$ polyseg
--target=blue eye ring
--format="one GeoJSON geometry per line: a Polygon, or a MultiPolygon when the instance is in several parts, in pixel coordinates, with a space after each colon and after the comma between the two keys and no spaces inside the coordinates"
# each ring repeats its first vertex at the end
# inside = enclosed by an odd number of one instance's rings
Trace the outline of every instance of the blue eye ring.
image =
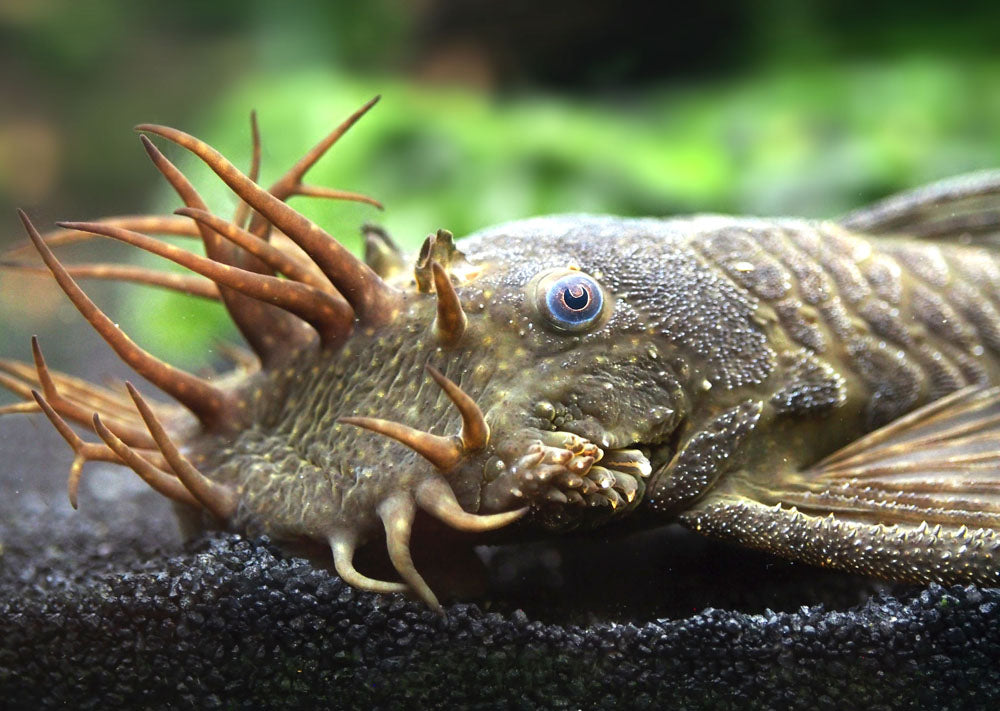
{"type": "Polygon", "coordinates": [[[590,329],[601,317],[604,306],[604,294],[598,282],[588,275],[576,270],[561,269],[543,273],[536,278],[535,287],[536,307],[548,325],[559,331],[576,332],[590,329]]]}

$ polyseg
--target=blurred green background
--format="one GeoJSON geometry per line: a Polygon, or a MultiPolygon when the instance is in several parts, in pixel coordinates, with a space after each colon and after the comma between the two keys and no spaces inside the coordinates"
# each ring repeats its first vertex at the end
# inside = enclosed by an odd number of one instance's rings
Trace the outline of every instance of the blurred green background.
{"type": "MultiPolygon", "coordinates": [[[[674,6],[625,0],[614,2],[444,0],[282,3],[242,0],[137,3],[120,0],[0,0],[0,249],[23,239],[12,208],[22,206],[44,227],[56,220],[175,209],[179,205],[144,155],[131,129],[139,122],[166,123],[203,137],[243,167],[250,162],[248,111],[257,109],[264,137],[263,183],[268,184],[344,117],[377,92],[385,98],[309,175],[310,182],[368,193],[385,203],[385,213],[362,205],[296,198],[294,204],[356,249],[359,225],[375,220],[410,248],[440,226],[461,235],[499,221],[564,210],[653,216],[699,211],[833,216],[893,191],[960,172],[1000,165],[1000,3],[729,1],[674,6]]],[[[90,283],[87,290],[143,345],[177,363],[204,368],[213,338],[230,331],[219,307],[150,290],[90,283]]],[[[40,331],[61,368],[73,357],[111,358],[82,325],[78,316],[48,280],[0,272],[0,355],[26,358],[28,334],[40,331]]],[[[228,215],[236,203],[209,172],[179,150],[165,147],[220,213],[228,215]]],[[[94,245],[65,250],[68,261],[135,258],[123,246],[94,245]]]]}

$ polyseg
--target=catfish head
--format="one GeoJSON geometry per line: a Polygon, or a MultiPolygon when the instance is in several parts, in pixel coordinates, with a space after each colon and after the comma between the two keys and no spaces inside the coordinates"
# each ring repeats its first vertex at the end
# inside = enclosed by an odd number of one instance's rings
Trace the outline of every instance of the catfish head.
{"type": "Polygon", "coordinates": [[[691,246],[692,222],[585,216],[539,218],[494,227],[456,243],[447,231],[430,236],[417,256],[404,257],[385,234],[370,228],[364,262],[285,201],[294,194],[315,194],[378,204],[364,195],[307,187],[301,180],[312,164],[375,103],[373,99],[347,119],[267,190],[204,142],[175,128],[146,124],[138,128],[182,146],[203,160],[243,202],[231,222],[211,213],[191,183],[144,134],[144,150],[185,202],[175,216],[141,216],[59,224],[65,235],[42,235],[22,212],[27,236],[62,290],[124,362],[182,406],[148,401],[130,384],[126,394],[48,370],[38,342],[33,342],[34,365],[5,361],[2,385],[28,401],[1,411],[45,413],[76,453],[68,485],[74,507],[83,464],[96,459],[130,467],[158,492],[176,502],[186,521],[290,541],[329,544],[337,571],[351,585],[379,592],[413,591],[434,607],[438,601],[411,561],[410,538],[417,508],[462,531],[573,529],[619,519],[645,505],[654,480],[674,456],[694,403],[708,390],[732,394],[765,378],[774,361],[763,331],[753,325],[753,298],[707,266],[691,246]],[[109,266],[64,265],[52,249],[67,235],[74,240],[98,236],[119,240],[178,263],[200,276],[165,276],[151,270],[128,271],[125,278],[221,301],[252,351],[229,376],[210,380],[166,364],[130,340],[84,293],[75,278],[127,273],[109,266]],[[354,552],[384,534],[389,559],[405,583],[373,579],[354,568],[354,552]],[[202,238],[205,257],[145,234],[141,230],[202,238]],[[102,443],[84,441],[67,425],[66,418],[89,429],[102,443]]]}
{"type": "MultiPolygon", "coordinates": [[[[687,245],[687,224],[580,215],[539,218],[506,224],[468,237],[455,245],[446,231],[428,237],[410,274],[402,257],[389,258],[384,236],[369,234],[369,258],[391,285],[418,293],[405,316],[388,328],[412,333],[433,327],[435,347],[412,363],[411,368],[430,360],[456,381],[481,412],[485,436],[450,459],[444,475],[465,510],[487,515],[527,506],[531,512],[521,525],[561,530],[598,525],[640,508],[650,476],[670,462],[693,398],[718,383],[730,389],[767,373],[769,352],[761,334],[749,327],[754,305],[728,282],[716,277],[687,245]]],[[[411,411],[414,420],[400,422],[429,434],[427,423],[448,418],[429,400],[414,408],[388,394],[382,413],[411,411]]],[[[345,421],[401,439],[421,452],[421,437],[381,421],[349,416],[345,421]]],[[[392,349],[407,347],[393,338],[392,349]]],[[[407,377],[428,380],[413,372],[407,377]]]]}

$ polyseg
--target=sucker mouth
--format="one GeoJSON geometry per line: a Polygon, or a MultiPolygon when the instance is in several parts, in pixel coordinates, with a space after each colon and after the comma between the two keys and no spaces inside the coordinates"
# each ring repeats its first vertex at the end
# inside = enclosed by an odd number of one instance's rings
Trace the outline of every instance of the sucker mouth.
{"type": "Polygon", "coordinates": [[[664,469],[672,459],[676,451],[676,443],[673,437],[667,437],[655,442],[633,442],[617,447],[606,449],[590,468],[590,476],[605,478],[609,475],[614,479],[609,496],[613,499],[616,493],[624,501],[613,501],[611,508],[615,514],[630,511],[640,504],[644,496],[656,474],[664,469]]]}
{"type": "Polygon", "coordinates": [[[588,427],[570,428],[551,431],[525,430],[525,439],[520,439],[516,433],[503,437],[485,464],[477,508],[481,512],[495,512],[526,505],[531,509],[526,519],[547,529],[563,531],[581,527],[588,528],[613,519],[617,520],[638,507],[644,500],[651,478],[672,458],[675,443],[671,432],[661,436],[652,432],[646,441],[627,439],[594,421],[588,427]]]}
{"type": "Polygon", "coordinates": [[[596,471],[599,475],[608,471],[615,480],[613,489],[625,494],[627,503],[632,503],[635,498],[642,481],[648,478],[652,471],[651,463],[645,453],[638,448],[627,447],[608,450],[600,460],[591,469],[592,474],[596,471]]]}
{"type": "Polygon", "coordinates": [[[605,450],[579,435],[567,432],[551,432],[529,445],[524,452],[505,472],[513,496],[531,504],[534,518],[548,528],[565,529],[596,523],[632,510],[641,502],[646,488],[646,481],[654,471],[649,456],[650,448],[629,445],[605,450]]]}

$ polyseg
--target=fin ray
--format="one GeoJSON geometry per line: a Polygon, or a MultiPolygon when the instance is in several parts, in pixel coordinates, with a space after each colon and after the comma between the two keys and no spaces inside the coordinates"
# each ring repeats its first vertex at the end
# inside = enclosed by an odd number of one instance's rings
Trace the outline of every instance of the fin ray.
{"type": "Polygon", "coordinates": [[[922,408],[850,444],[848,454],[830,457],[802,473],[806,499],[849,499],[862,515],[875,515],[885,523],[891,523],[899,516],[909,520],[922,514],[929,523],[951,521],[961,517],[962,512],[979,512],[976,518],[986,524],[1000,528],[1000,388],[965,388],[922,408]],[[894,511],[894,495],[901,509],[894,511]]]}
{"type": "Polygon", "coordinates": [[[929,404],[865,436],[804,471],[786,472],[773,479],[742,472],[731,475],[714,491],[681,516],[681,520],[697,530],[810,563],[846,569],[895,580],[1000,584],[1000,388],[966,388],[929,404]]]}

